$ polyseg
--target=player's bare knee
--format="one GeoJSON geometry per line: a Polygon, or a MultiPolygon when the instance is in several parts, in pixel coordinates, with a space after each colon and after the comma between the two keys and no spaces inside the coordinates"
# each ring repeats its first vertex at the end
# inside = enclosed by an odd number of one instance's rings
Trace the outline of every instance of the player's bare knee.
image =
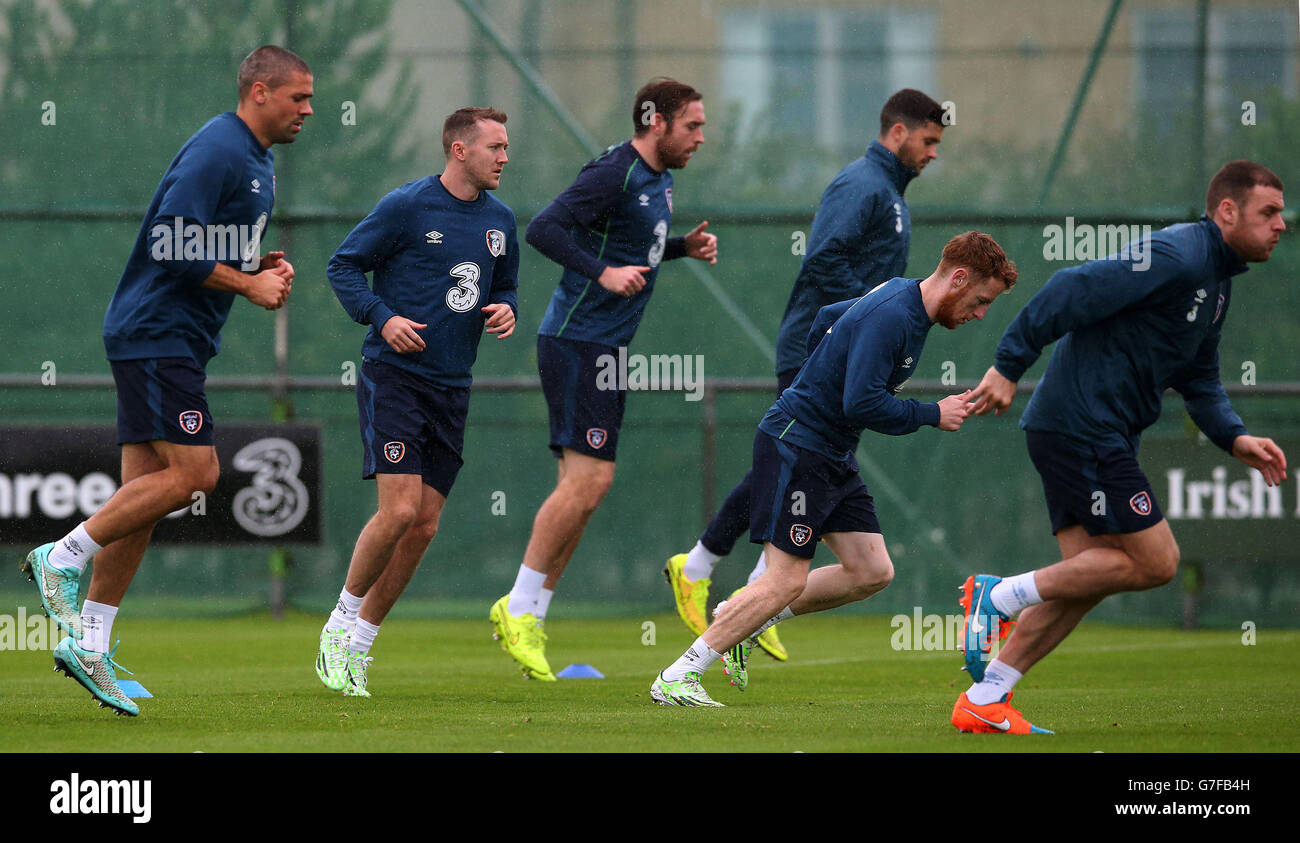
{"type": "Polygon", "coordinates": [[[776,584],[780,598],[780,602],[782,606],[788,605],[799,597],[803,592],[807,583],[807,574],[798,575],[792,573],[792,575],[781,578],[776,584]]]}
{"type": "Polygon", "coordinates": [[[432,542],[438,531],[438,523],[436,519],[427,519],[416,522],[410,529],[414,531],[415,538],[424,543],[432,542]]]}
{"type": "Polygon", "coordinates": [[[857,599],[864,599],[884,589],[892,582],[894,575],[894,569],[891,560],[883,559],[848,570],[851,578],[852,588],[857,599]]]}
{"type": "Polygon", "coordinates": [[[1180,558],[1180,551],[1176,544],[1171,542],[1168,547],[1163,549],[1147,566],[1149,577],[1151,581],[1151,587],[1157,587],[1167,584],[1173,580],[1176,574],[1180,558]]]}
{"type": "Polygon", "coordinates": [[[201,491],[206,495],[212,493],[216,486],[220,477],[220,469],[215,457],[211,462],[200,474],[198,479],[199,483],[194,491],[201,491]]]}
{"type": "Polygon", "coordinates": [[[1176,543],[1171,540],[1157,548],[1140,556],[1132,557],[1134,570],[1140,588],[1155,588],[1168,584],[1175,577],[1180,559],[1180,551],[1176,543]]]}
{"type": "Polygon", "coordinates": [[[171,471],[171,494],[178,506],[190,503],[196,493],[211,494],[217,484],[219,477],[219,468],[215,460],[211,464],[199,466],[174,466],[171,471]]]}
{"type": "Polygon", "coordinates": [[[377,517],[394,527],[404,531],[409,529],[416,524],[418,513],[418,506],[411,501],[400,500],[387,502],[379,507],[377,517]]]}

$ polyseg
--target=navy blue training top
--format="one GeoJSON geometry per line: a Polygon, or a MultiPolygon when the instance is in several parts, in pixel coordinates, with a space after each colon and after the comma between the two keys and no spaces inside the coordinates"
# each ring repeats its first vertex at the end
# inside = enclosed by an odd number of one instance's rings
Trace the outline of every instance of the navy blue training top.
{"type": "Polygon", "coordinates": [[[386,195],[351,232],[329,261],[326,275],[341,304],[354,321],[371,326],[362,345],[363,356],[402,368],[442,387],[468,387],[487,316],[480,309],[490,303],[506,303],[517,313],[517,281],[519,258],[515,217],[510,208],[483,189],[474,201],[463,201],[449,193],[436,174],[405,184],[386,195]],[[395,314],[429,326],[418,331],[426,346],[421,352],[399,353],[390,347],[380,334],[385,323],[395,314]],[[366,273],[373,271],[373,292],[367,282],[366,273]]]}
{"type": "Polygon", "coordinates": [[[1049,343],[1057,342],[1047,368],[1019,423],[1023,429],[1060,433],[1091,444],[1137,451],[1141,432],[1159,418],[1162,392],[1171,387],[1181,393],[1191,418],[1213,443],[1230,452],[1234,438],[1247,432],[1220,383],[1218,347],[1231,295],[1231,277],[1247,270],[1245,263],[1224,241],[1217,225],[1205,215],[1198,222],[1173,225],[1152,234],[1139,261],[1139,247],[1130,247],[1130,255],[1093,261],[1056,272],[1038,293],[1029,300],[1004,333],[995,352],[995,367],[1006,377],[1017,382],[1049,343]]]}
{"type": "Polygon", "coordinates": [[[902,193],[917,173],[876,140],[871,143],[863,156],[843,168],[825,189],[813,222],[805,254],[778,331],[776,370],[778,374],[799,368],[807,351],[805,341],[809,328],[821,307],[859,295],[905,272],[910,243],[910,214],[902,193]]]}
{"type": "MultiPolygon", "coordinates": [[[[940,415],[938,404],[894,397],[916,369],[932,322],[926,312],[919,288],[920,279],[896,278],[882,284],[858,300],[833,305],[844,313],[830,325],[789,388],[785,390],[760,423],[759,430],[841,462],[851,461],[864,428],[891,435],[909,434],[923,425],[938,426],[940,415]]],[[[834,309],[825,315],[828,320],[835,315],[834,309]]]]}
{"type": "Polygon", "coordinates": [[[203,367],[220,350],[221,332],[236,294],[202,287],[218,262],[247,271],[257,271],[260,245],[274,202],[273,152],[260,143],[246,124],[232,111],[213,117],[183,145],[166,171],[154,195],[105,316],[103,334],[108,359],[115,360],[187,356],[203,367]]]}
{"type": "Polygon", "coordinates": [[[539,335],[626,347],[636,331],[654,287],[660,262],[686,255],[684,237],[668,238],[672,213],[672,173],[652,170],[629,141],[614,146],[584,166],[576,179],[528,224],[526,241],[544,255],[565,268],[539,328],[539,335]],[[606,267],[627,265],[648,266],[645,286],[630,298],[608,291],[595,281],[606,267]]]}

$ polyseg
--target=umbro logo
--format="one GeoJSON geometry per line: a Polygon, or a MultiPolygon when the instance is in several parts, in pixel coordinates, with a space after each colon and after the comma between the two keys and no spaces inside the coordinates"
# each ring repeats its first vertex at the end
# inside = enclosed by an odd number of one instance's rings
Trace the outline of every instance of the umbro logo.
{"type": "Polygon", "coordinates": [[[443,234],[435,230],[426,233],[426,244],[442,244],[443,234]]]}
{"type": "Polygon", "coordinates": [[[901,368],[910,368],[913,362],[913,357],[909,356],[903,361],[901,368]]]}
{"type": "Polygon", "coordinates": [[[641,207],[647,207],[649,203],[649,196],[643,193],[638,196],[638,200],[641,207]]]}
{"type": "Polygon", "coordinates": [[[261,182],[255,178],[251,182],[251,189],[253,193],[260,193],[261,182]]]}

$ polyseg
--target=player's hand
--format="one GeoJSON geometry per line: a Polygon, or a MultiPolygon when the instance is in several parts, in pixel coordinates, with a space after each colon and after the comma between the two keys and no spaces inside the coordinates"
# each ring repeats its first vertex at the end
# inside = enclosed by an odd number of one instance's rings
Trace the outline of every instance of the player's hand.
{"type": "Polygon", "coordinates": [[[293,271],[287,261],[281,260],[278,264],[248,277],[244,294],[251,302],[268,310],[276,310],[283,306],[288,297],[292,285],[293,271]]]}
{"type": "Polygon", "coordinates": [[[967,390],[961,394],[949,396],[939,401],[940,415],[939,429],[946,431],[955,431],[959,429],[963,422],[972,413],[969,405],[971,390],[967,390]]]}
{"type": "Polygon", "coordinates": [[[259,270],[265,270],[277,266],[284,257],[285,253],[282,251],[272,251],[261,257],[259,264],[259,270]]]}
{"type": "Polygon", "coordinates": [[[975,415],[983,415],[994,410],[996,415],[1000,415],[1013,401],[1017,388],[1017,382],[1007,379],[992,365],[972,393],[970,399],[974,404],[972,410],[975,415]]]}
{"type": "Polygon", "coordinates": [[[391,348],[400,353],[410,353],[420,351],[425,348],[425,343],[416,331],[429,327],[427,324],[418,323],[400,316],[394,315],[384,325],[381,330],[381,335],[391,348]]]}
{"type": "Polygon", "coordinates": [[[707,220],[702,222],[685,236],[686,253],[688,257],[707,261],[712,265],[717,263],[717,236],[704,231],[708,224],[707,220]]]}
{"type": "Polygon", "coordinates": [[[1247,465],[1260,471],[1268,486],[1276,486],[1286,480],[1286,460],[1283,451],[1271,439],[1240,434],[1234,441],[1232,447],[1232,455],[1247,465]]]}
{"type": "Polygon", "coordinates": [[[597,280],[600,285],[611,292],[628,297],[633,295],[643,289],[646,283],[643,273],[651,271],[649,266],[628,266],[616,267],[606,267],[597,280]]]}
{"type": "Polygon", "coordinates": [[[494,303],[481,308],[482,312],[490,314],[485,324],[486,333],[497,334],[499,339],[504,339],[512,334],[516,323],[516,317],[513,310],[507,303],[494,303]]]}

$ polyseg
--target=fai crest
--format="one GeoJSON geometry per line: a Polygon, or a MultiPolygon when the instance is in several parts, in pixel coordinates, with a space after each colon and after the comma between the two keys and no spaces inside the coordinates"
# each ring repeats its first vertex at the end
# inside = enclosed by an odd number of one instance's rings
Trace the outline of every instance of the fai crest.
{"type": "Polygon", "coordinates": [[[201,412],[192,410],[180,413],[179,418],[179,422],[182,430],[191,435],[196,433],[201,429],[203,422],[203,418],[201,412]]]}
{"type": "Polygon", "coordinates": [[[672,194],[673,190],[670,186],[665,189],[665,196],[668,209],[671,214],[673,210],[672,194]]]}
{"type": "Polygon", "coordinates": [[[801,547],[808,543],[812,534],[812,530],[807,526],[800,524],[796,524],[791,527],[790,534],[791,540],[796,546],[801,547]]]}
{"type": "Polygon", "coordinates": [[[1132,509],[1135,513],[1145,516],[1151,514],[1152,508],[1152,503],[1149,495],[1146,491],[1142,491],[1132,497],[1129,502],[1132,509]]]}
{"type": "Polygon", "coordinates": [[[492,229],[486,232],[486,239],[489,252],[495,257],[501,257],[505,252],[505,241],[503,231],[492,229]]]}
{"type": "Polygon", "coordinates": [[[398,463],[403,459],[405,450],[404,443],[396,441],[389,442],[384,445],[384,456],[392,463],[398,463]]]}
{"type": "Polygon", "coordinates": [[[594,449],[600,449],[605,443],[607,439],[607,430],[599,428],[592,428],[587,431],[586,436],[587,443],[594,449]]]}

